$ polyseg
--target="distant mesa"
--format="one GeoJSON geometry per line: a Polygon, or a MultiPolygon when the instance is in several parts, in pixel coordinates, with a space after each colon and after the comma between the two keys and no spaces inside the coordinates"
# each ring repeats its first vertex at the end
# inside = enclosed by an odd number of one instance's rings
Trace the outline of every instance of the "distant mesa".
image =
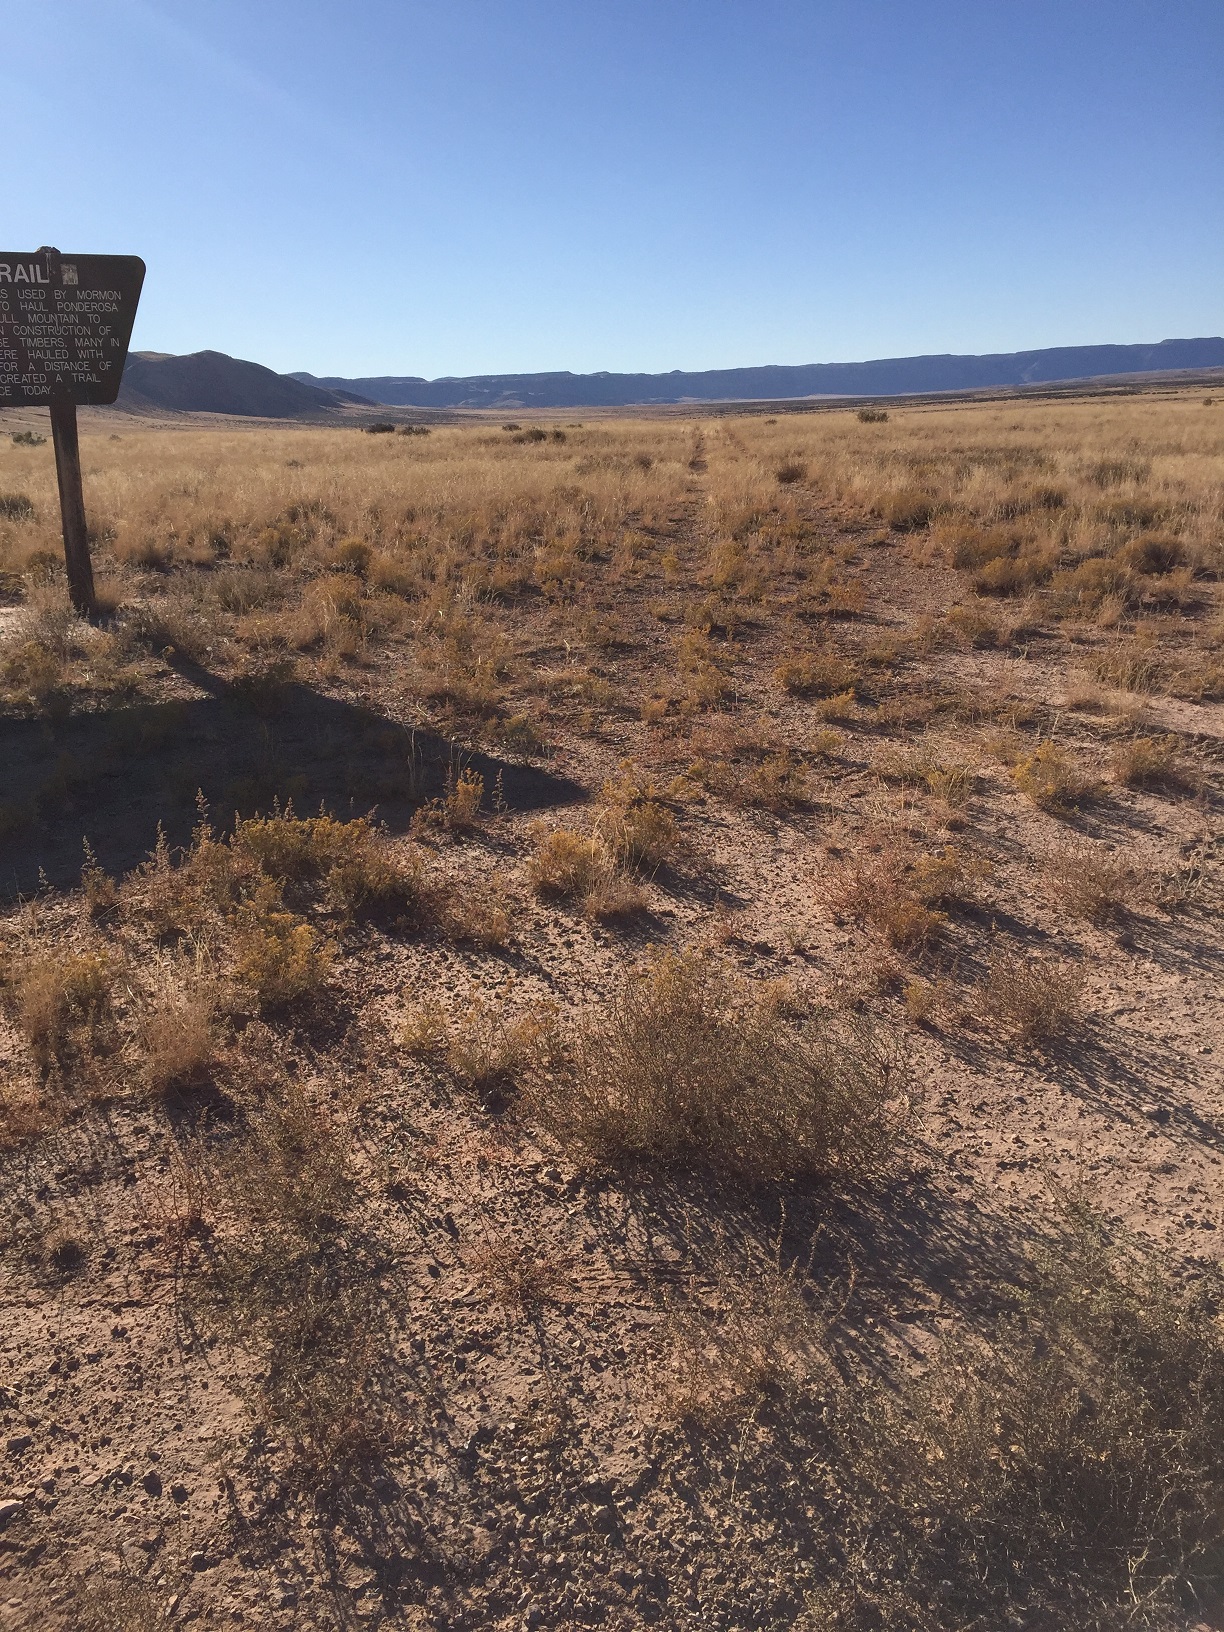
{"type": "Polygon", "coordinates": [[[327,416],[345,404],[370,404],[370,400],[343,389],[322,388],[278,373],[257,363],[236,359],[214,350],[179,356],[150,352],[130,353],[125,369],[117,405],[132,411],[204,412],[278,419],[296,419],[327,416]]]}
{"type": "Polygon", "coordinates": [[[847,397],[869,397],[1027,387],[1148,374],[1173,374],[1224,367],[1224,338],[1171,339],[1152,344],[1064,347],[996,355],[932,355],[861,362],[642,374],[564,372],[427,379],[415,376],[319,377],[303,372],[286,375],[212,350],[181,356],[145,351],[129,355],[117,406],[136,413],[201,412],[275,419],[332,419],[347,409],[381,405],[425,410],[589,408],[847,397]]]}
{"type": "Polygon", "coordinates": [[[882,396],[1029,386],[1122,375],[1175,372],[1224,367],[1224,337],[1167,340],[1151,344],[1062,347],[995,355],[930,355],[852,363],[779,366],[652,374],[574,374],[569,372],[444,378],[431,381],[411,376],[318,378],[302,371],[289,377],[316,388],[351,391],[386,405],[428,408],[577,408],[742,400],[754,401],[829,396],[882,396]]]}

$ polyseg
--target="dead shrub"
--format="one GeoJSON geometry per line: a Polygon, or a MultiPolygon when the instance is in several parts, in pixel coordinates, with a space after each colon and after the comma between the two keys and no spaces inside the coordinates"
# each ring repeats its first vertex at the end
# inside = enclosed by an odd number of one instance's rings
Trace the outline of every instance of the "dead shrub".
{"type": "Polygon", "coordinates": [[[929,906],[967,906],[979,901],[981,885],[991,876],[993,870],[989,860],[959,845],[949,844],[934,852],[919,853],[913,860],[910,872],[911,887],[922,902],[929,906]]]}
{"type": "Polygon", "coordinates": [[[887,780],[898,782],[905,786],[924,787],[933,795],[951,806],[960,807],[968,802],[977,784],[977,773],[971,765],[950,755],[935,741],[921,740],[908,747],[885,750],[876,757],[875,770],[887,780]]]}
{"type": "Polygon", "coordinates": [[[296,819],[291,806],[268,815],[238,820],[232,837],[216,836],[203,805],[190,845],[176,861],[162,833],[151,857],[125,882],[122,893],[128,908],[147,920],[159,936],[195,934],[211,921],[235,918],[259,898],[265,911],[273,896],[297,907],[320,907],[346,921],[358,919],[393,920],[418,925],[431,918],[437,906],[419,854],[396,855],[386,834],[365,817],[343,822],[326,815],[296,819]]]}
{"type": "Polygon", "coordinates": [[[983,1340],[956,1334],[940,1343],[929,1369],[898,1387],[864,1376],[838,1392],[820,1457],[838,1468],[832,1523],[848,1563],[811,1600],[803,1632],[905,1628],[920,1632],[1011,1624],[1089,1632],[1126,1625],[1167,1632],[1198,1617],[1220,1589],[1224,1501],[1224,1351],[1206,1297],[1169,1290],[1152,1265],[1126,1260],[1104,1247],[1099,1231],[1083,1227],[1038,1261],[1024,1290],[983,1340]]]}
{"type": "Polygon", "coordinates": [[[260,1368],[259,1395],[265,1427],[286,1443],[289,1476],[303,1489],[343,1490],[359,1467],[378,1460],[390,1432],[380,1386],[388,1365],[385,1327],[379,1303],[376,1268],[351,1218],[355,1192],[350,1131],[293,1085],[287,1085],[249,1121],[244,1138],[230,1145],[214,1189],[232,1223],[214,1234],[199,1295],[208,1317],[257,1358],[260,1368]]]}
{"type": "Polygon", "coordinates": [[[331,563],[335,571],[352,574],[360,578],[366,578],[374,553],[371,545],[362,537],[349,535],[340,540],[334,550],[331,563]]]}
{"type": "Polygon", "coordinates": [[[722,1253],[718,1256],[708,1292],[690,1279],[684,1303],[670,1303],[664,1324],[661,1375],[654,1386],[664,1418],[715,1433],[768,1407],[792,1407],[803,1390],[817,1381],[831,1381],[833,1376],[823,1346],[826,1323],[805,1299],[798,1271],[768,1261],[745,1270],[733,1268],[722,1253]]]}
{"type": "Polygon", "coordinates": [[[528,1241],[507,1235],[486,1241],[471,1257],[471,1266],[494,1300],[522,1311],[531,1311],[556,1297],[564,1278],[563,1266],[553,1259],[536,1251],[528,1241]]]}
{"type": "Polygon", "coordinates": [[[1093,844],[1080,843],[1061,846],[1044,857],[1043,872],[1053,901],[1077,916],[1099,923],[1118,917],[1136,905],[1145,894],[1143,877],[1138,870],[1122,858],[1093,844]]]}
{"type": "Polygon", "coordinates": [[[901,951],[919,954],[929,947],[947,920],[940,907],[969,905],[977,900],[980,884],[990,874],[989,864],[961,847],[950,845],[935,853],[922,853],[901,842],[888,839],[875,848],[832,861],[821,881],[825,899],[835,915],[847,917],[883,935],[889,944],[901,951]]]}
{"type": "Polygon", "coordinates": [[[77,1632],[147,1632],[164,1632],[169,1611],[165,1595],[137,1577],[125,1574],[110,1578],[99,1575],[76,1582],[72,1587],[71,1624],[77,1632]]]}
{"type": "Polygon", "coordinates": [[[985,563],[971,574],[970,582],[976,594],[1002,597],[1010,597],[1029,593],[1052,576],[1054,558],[1047,552],[1033,550],[1020,553],[1013,556],[999,556],[985,563]]]}
{"type": "Polygon", "coordinates": [[[480,773],[469,768],[463,769],[456,779],[452,771],[448,772],[446,791],[441,799],[433,800],[415,813],[412,826],[415,834],[432,830],[453,834],[469,832],[478,825],[484,794],[484,780],[480,773]]]}
{"type": "Polygon", "coordinates": [[[906,1017],[915,1025],[925,1027],[935,1025],[941,1017],[955,1016],[958,1011],[950,984],[943,980],[928,981],[915,976],[906,981],[902,994],[906,1017]]]}
{"type": "Polygon", "coordinates": [[[693,955],[660,957],[630,974],[613,1000],[574,1027],[563,1064],[534,1074],[527,1088],[533,1108],[560,1138],[596,1161],[705,1169],[750,1182],[817,1176],[866,1176],[889,1160],[904,1121],[905,1062],[886,1040],[862,1023],[821,1014],[800,1025],[783,1018],[773,997],[754,992],[723,967],[693,955]]]}
{"type": "Polygon", "coordinates": [[[124,882],[120,893],[126,910],[144,919],[159,938],[190,934],[215,917],[231,912],[260,877],[250,858],[238,855],[226,841],[217,838],[203,812],[190,844],[177,863],[161,827],[153,853],[124,882]]]}
{"type": "Polygon", "coordinates": [[[535,1006],[514,1014],[505,999],[492,999],[477,993],[464,1011],[455,1014],[436,1002],[427,1002],[408,1013],[400,1039],[412,1053],[441,1061],[459,1086],[477,1096],[487,1109],[501,1110],[531,1072],[543,1068],[556,1052],[556,1019],[550,1006],[535,1006]]]}
{"type": "Polygon", "coordinates": [[[514,938],[514,899],[501,879],[496,878],[476,884],[466,882],[441,896],[438,909],[439,920],[452,939],[490,951],[508,946],[514,938]]]}
{"type": "Polygon", "coordinates": [[[1004,952],[992,958],[981,997],[982,1013],[1004,1026],[1018,1041],[1030,1044],[1052,1039],[1072,1029],[1081,1018],[1084,980],[1080,969],[1068,963],[1004,952]]]}
{"type": "Polygon", "coordinates": [[[9,645],[0,657],[0,687],[7,700],[40,710],[54,704],[64,692],[69,682],[72,653],[57,648],[58,644],[35,634],[9,645]]]}
{"type": "Polygon", "coordinates": [[[1126,545],[1121,553],[1121,558],[1136,572],[1147,575],[1165,575],[1186,564],[1186,553],[1184,545],[1178,538],[1159,534],[1143,534],[1126,545]]]}
{"type": "Polygon", "coordinates": [[[606,782],[601,792],[600,809],[595,821],[595,834],[619,862],[627,866],[652,872],[674,859],[682,844],[680,829],[675,815],[653,786],[641,782],[629,772],[606,782]]]}
{"type": "Polygon", "coordinates": [[[100,866],[87,838],[84,842],[84,861],[81,874],[81,883],[87,915],[96,920],[109,917],[119,905],[119,890],[117,882],[100,866]]]}
{"type": "Polygon", "coordinates": [[[768,754],[756,764],[746,768],[732,779],[727,791],[733,802],[780,814],[805,807],[810,801],[811,791],[808,767],[792,749],[784,748],[775,753],[768,754]]]}
{"type": "Polygon", "coordinates": [[[329,908],[346,918],[386,918],[424,913],[428,897],[420,855],[413,853],[403,860],[394,854],[386,834],[365,817],[343,822],[324,814],[308,819],[295,819],[291,807],[270,816],[238,821],[230,846],[238,860],[249,859],[264,875],[293,890],[296,886],[308,899],[321,898],[329,908]]]}
{"type": "Polygon", "coordinates": [[[805,480],[807,475],[807,467],[804,462],[797,460],[788,460],[777,467],[775,471],[776,480],[782,485],[791,485],[799,483],[805,480]]]}
{"type": "Polygon", "coordinates": [[[945,620],[958,639],[959,643],[971,649],[993,649],[1007,644],[1005,633],[999,623],[981,611],[977,606],[953,606],[947,613],[945,620]]]}

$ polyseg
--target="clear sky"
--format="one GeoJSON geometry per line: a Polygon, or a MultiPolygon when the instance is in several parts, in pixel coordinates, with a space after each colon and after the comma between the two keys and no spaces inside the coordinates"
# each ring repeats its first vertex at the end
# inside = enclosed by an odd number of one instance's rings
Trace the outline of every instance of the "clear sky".
{"type": "Polygon", "coordinates": [[[1224,3],[1216,0],[45,0],[8,0],[0,17],[1,248],[140,253],[149,265],[133,346],[177,352],[209,348],[315,374],[453,374],[553,369],[643,370],[851,360],[934,351],[978,352],[1224,333],[1224,3]]]}

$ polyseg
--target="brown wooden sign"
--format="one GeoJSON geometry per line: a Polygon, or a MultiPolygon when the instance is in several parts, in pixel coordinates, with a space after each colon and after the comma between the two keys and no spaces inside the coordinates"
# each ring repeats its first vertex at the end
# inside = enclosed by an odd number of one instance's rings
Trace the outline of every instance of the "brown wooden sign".
{"type": "Polygon", "coordinates": [[[63,254],[47,246],[29,253],[0,251],[0,409],[49,407],[57,470],[69,593],[74,607],[84,616],[94,616],[96,607],[81,478],[76,415],[76,404],[112,405],[118,394],[146,266],[138,257],[63,254]]]}
{"type": "Polygon", "coordinates": [[[79,404],[112,404],[118,393],[146,266],[138,257],[64,254],[45,248],[32,252],[0,252],[0,408],[46,406],[61,398],[79,404]]]}

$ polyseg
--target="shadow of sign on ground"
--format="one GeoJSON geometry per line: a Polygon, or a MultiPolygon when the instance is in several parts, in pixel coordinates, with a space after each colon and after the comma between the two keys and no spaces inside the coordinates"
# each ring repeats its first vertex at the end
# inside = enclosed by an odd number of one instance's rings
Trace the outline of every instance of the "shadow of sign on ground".
{"type": "Polygon", "coordinates": [[[210,676],[210,695],[73,716],[63,720],[0,718],[0,897],[34,894],[42,876],[55,888],[68,888],[79,880],[85,838],[107,872],[127,872],[149,854],[161,823],[172,846],[185,844],[197,819],[197,796],[202,791],[215,827],[231,827],[235,813],[246,816],[290,803],[302,815],[324,809],[345,820],[374,810],[391,832],[404,832],[420,805],[443,794],[449,778],[469,767],[484,778],[487,804],[496,794],[509,810],[539,809],[581,801],[585,792],[569,779],[459,748],[436,734],[403,725],[365,707],[323,695],[295,682],[256,690],[220,685],[210,676]]]}

